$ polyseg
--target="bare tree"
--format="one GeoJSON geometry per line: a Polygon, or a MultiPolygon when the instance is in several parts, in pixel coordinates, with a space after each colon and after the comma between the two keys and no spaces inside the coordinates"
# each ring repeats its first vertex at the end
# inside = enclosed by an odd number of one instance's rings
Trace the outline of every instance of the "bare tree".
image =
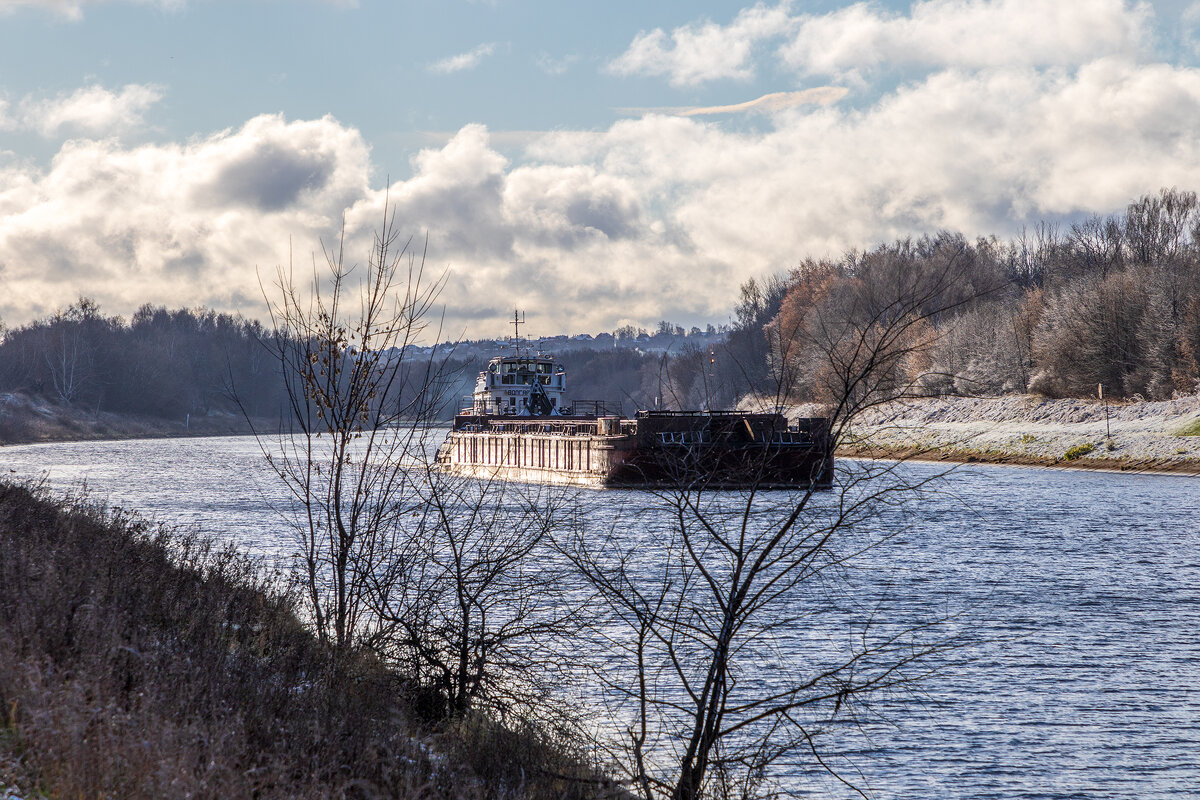
{"type": "Polygon", "coordinates": [[[267,343],[287,383],[288,417],[276,437],[259,436],[268,462],[294,497],[293,524],[299,535],[304,587],[314,627],[322,640],[341,650],[363,643],[373,624],[368,607],[374,569],[406,534],[405,499],[413,489],[413,471],[404,465],[419,444],[415,435],[427,421],[436,400],[429,393],[438,386],[436,365],[414,360],[413,347],[431,325],[431,311],[442,282],[425,276],[423,260],[400,237],[385,205],[383,225],[376,234],[367,266],[356,284],[353,265],[346,264],[344,227],[336,250],[323,249],[324,264],[314,265],[310,292],[298,290],[291,268],[278,270],[275,298],[267,297],[273,332],[267,343]]]}
{"type": "Polygon", "coordinates": [[[276,300],[270,302],[273,331],[269,344],[286,380],[292,421],[274,437],[260,436],[268,462],[292,492],[294,528],[299,533],[301,577],[314,628],[335,651],[364,648],[401,669],[403,675],[424,691],[425,711],[434,716],[458,716],[476,708],[502,714],[531,707],[542,698],[554,668],[556,647],[575,615],[563,596],[562,568],[546,557],[546,538],[565,502],[561,493],[520,491],[500,481],[479,481],[443,474],[436,469],[436,442],[445,432],[435,425],[448,388],[458,384],[443,362],[413,356],[414,345],[423,334],[432,334],[430,313],[442,281],[426,279],[421,258],[401,242],[387,213],[356,292],[341,242],[314,273],[312,295],[302,295],[289,272],[279,271],[276,300]]]}
{"type": "MultiPolygon", "coordinates": [[[[606,532],[577,537],[567,548],[580,571],[604,598],[609,614],[602,626],[604,665],[598,677],[622,724],[623,739],[611,743],[613,757],[636,792],[645,798],[754,797],[765,790],[777,766],[807,759],[853,786],[820,745],[823,734],[867,709],[873,696],[909,689],[964,640],[938,628],[939,619],[909,618],[868,598],[838,595],[839,580],[857,557],[890,541],[903,528],[877,529],[871,525],[883,509],[903,508],[926,484],[896,464],[848,466],[840,470],[831,495],[810,488],[786,492],[764,491],[753,485],[741,492],[711,492],[720,475],[657,494],[654,509],[606,532]],[[797,646],[795,632],[823,624],[849,627],[844,643],[814,650],[797,646]]],[[[852,421],[871,407],[920,392],[923,354],[929,343],[932,318],[967,301],[951,290],[960,251],[952,248],[918,259],[884,260],[873,266],[879,280],[867,281],[861,264],[853,276],[831,270],[817,283],[842,282],[838,292],[818,292],[795,310],[793,331],[772,330],[803,350],[802,354],[781,353],[777,363],[819,370],[808,386],[819,391],[839,439],[850,434],[852,421]]],[[[775,401],[784,406],[790,395],[782,386],[775,401]]]]}
{"type": "Polygon", "coordinates": [[[1024,227],[1010,249],[1009,257],[1011,270],[1020,284],[1029,287],[1041,286],[1056,277],[1055,273],[1058,266],[1061,247],[1061,242],[1057,225],[1040,221],[1031,233],[1024,227]]]}
{"type": "Polygon", "coordinates": [[[782,496],[776,492],[710,493],[698,488],[658,494],[657,519],[669,521],[656,531],[643,517],[643,536],[607,536],[599,546],[578,540],[575,561],[609,604],[601,685],[624,723],[624,739],[612,743],[614,758],[643,798],[750,797],[775,766],[810,756],[826,767],[818,742],[827,729],[865,709],[872,695],[906,689],[928,672],[934,656],[960,644],[954,637],[930,637],[931,621],[885,616],[867,600],[856,615],[846,613],[828,590],[851,559],[899,534],[896,530],[871,538],[860,530],[881,508],[920,488],[894,471],[872,470],[844,479],[832,503],[809,492],[782,496]],[[847,625],[845,645],[807,653],[795,646],[795,631],[838,623],[847,625]]]}
{"type": "Polygon", "coordinates": [[[1161,264],[1175,260],[1189,242],[1192,231],[1197,224],[1200,207],[1196,193],[1163,188],[1157,196],[1146,195],[1128,206],[1123,225],[1123,231],[1131,259],[1138,264],[1161,264]]]}
{"type": "Polygon", "coordinates": [[[107,319],[103,317],[95,300],[81,296],[78,301],[57,313],[45,324],[35,324],[35,328],[41,328],[43,357],[54,392],[60,401],[68,405],[84,399],[93,399],[99,396],[103,381],[97,373],[96,362],[97,351],[102,348],[109,331],[121,324],[120,318],[107,319]]]}
{"type": "Polygon", "coordinates": [[[1039,367],[1031,382],[1031,389],[1052,396],[1089,396],[1100,382],[1113,395],[1128,396],[1146,391],[1145,373],[1140,369],[1145,360],[1144,339],[1138,334],[1144,325],[1149,303],[1148,288],[1136,270],[1125,270],[1100,281],[1078,281],[1048,297],[1034,339],[1034,354],[1039,367]]]}
{"type": "Polygon", "coordinates": [[[372,647],[400,663],[408,676],[435,693],[438,713],[457,717],[472,709],[486,709],[504,715],[540,707],[557,677],[565,642],[577,625],[577,601],[568,596],[564,562],[550,557],[549,532],[562,526],[573,508],[572,495],[564,490],[458,477],[427,468],[417,488],[408,534],[378,567],[371,591],[372,611],[381,622],[372,647]]]}
{"type": "Polygon", "coordinates": [[[89,382],[90,374],[89,354],[82,336],[78,322],[57,322],[47,330],[46,335],[48,340],[44,356],[55,394],[62,403],[70,405],[78,398],[89,382]]]}
{"type": "Polygon", "coordinates": [[[1109,273],[1119,268],[1123,257],[1123,246],[1124,234],[1120,221],[1114,218],[1103,218],[1094,215],[1086,221],[1072,225],[1069,240],[1069,244],[1081,263],[1082,271],[1089,274],[1098,272],[1101,279],[1107,278],[1109,273]]]}
{"type": "Polygon", "coordinates": [[[933,347],[954,314],[1006,285],[998,276],[981,276],[967,283],[960,274],[970,255],[966,243],[948,238],[924,254],[914,252],[907,246],[885,247],[857,259],[856,263],[837,268],[831,265],[804,274],[797,284],[798,302],[788,302],[771,327],[774,373],[778,388],[778,402],[784,405],[802,400],[826,404],[836,439],[841,440],[850,422],[864,411],[899,399],[928,396],[937,382],[936,368],[932,358],[933,347]]]}
{"type": "MultiPolygon", "coordinates": [[[[984,305],[961,314],[942,327],[932,347],[931,360],[933,371],[925,383],[934,391],[967,395],[1000,394],[1010,392],[1025,392],[1028,388],[1031,368],[1030,331],[1026,319],[1024,304],[1013,299],[984,305]]],[[[1031,296],[1041,290],[1031,290],[1031,296]]]]}

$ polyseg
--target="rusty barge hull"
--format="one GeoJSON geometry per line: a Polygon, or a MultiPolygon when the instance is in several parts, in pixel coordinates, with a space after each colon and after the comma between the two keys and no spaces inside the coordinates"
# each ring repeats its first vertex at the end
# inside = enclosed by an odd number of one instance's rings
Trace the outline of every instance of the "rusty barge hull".
{"type": "Polygon", "coordinates": [[[467,414],[457,416],[437,459],[440,470],[484,480],[500,480],[585,487],[755,489],[830,488],[833,474],[833,449],[827,419],[802,419],[790,426],[782,415],[733,412],[649,412],[640,412],[634,420],[611,417],[521,417],[467,414]]]}

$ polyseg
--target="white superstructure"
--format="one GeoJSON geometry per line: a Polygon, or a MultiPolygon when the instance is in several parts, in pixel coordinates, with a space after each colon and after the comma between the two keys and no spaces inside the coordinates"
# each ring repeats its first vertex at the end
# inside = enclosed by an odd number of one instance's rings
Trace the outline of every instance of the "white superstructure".
{"type": "Polygon", "coordinates": [[[540,356],[518,355],[501,356],[491,359],[486,370],[479,374],[473,395],[471,413],[475,415],[540,416],[559,416],[570,411],[566,407],[564,369],[562,365],[556,365],[550,357],[540,356]]]}

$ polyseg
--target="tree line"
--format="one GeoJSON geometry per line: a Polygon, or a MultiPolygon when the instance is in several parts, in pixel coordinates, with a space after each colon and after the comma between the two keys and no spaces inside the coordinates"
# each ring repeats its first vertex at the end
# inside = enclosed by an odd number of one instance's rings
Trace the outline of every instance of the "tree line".
{"type": "Polygon", "coordinates": [[[238,399],[249,413],[260,416],[277,414],[284,398],[278,367],[270,361],[261,343],[266,333],[259,322],[202,308],[169,310],[163,306],[143,305],[127,322],[120,316],[106,316],[94,301],[86,297],[51,316],[5,332],[0,347],[0,388],[39,395],[61,404],[99,411],[146,415],[175,419],[187,415],[236,414],[238,399]]]}
{"type": "Polygon", "coordinates": [[[755,388],[768,391],[768,377],[783,382],[793,399],[827,401],[831,391],[823,376],[840,345],[833,339],[850,320],[890,314],[889,305],[899,286],[914,288],[922,294],[919,308],[907,310],[921,319],[905,330],[905,358],[891,379],[911,381],[910,390],[924,394],[989,395],[1032,392],[1052,397],[1094,397],[1100,384],[1111,397],[1159,399],[1196,392],[1200,382],[1200,205],[1194,192],[1165,189],[1131,203],[1124,213],[1088,219],[1065,228],[1046,221],[1005,242],[992,237],[972,242],[952,231],[898,241],[833,259],[808,259],[762,288],[750,285],[748,295],[768,306],[778,303],[764,329],[769,354],[755,388]]]}
{"type": "MultiPolygon", "coordinates": [[[[258,321],[205,308],[191,309],[144,305],[129,319],[103,313],[95,301],[85,297],[50,316],[0,333],[0,391],[20,391],[45,398],[57,404],[98,412],[145,415],[167,419],[212,415],[292,416],[282,370],[270,353],[274,333],[258,321]]],[[[572,397],[587,400],[600,400],[627,413],[675,401],[704,405],[704,391],[677,392],[674,387],[692,372],[699,373],[703,347],[686,344],[668,358],[631,348],[573,350],[557,355],[568,371],[572,397]],[[664,381],[666,363],[673,378],[664,381]]],[[[486,359],[452,353],[438,365],[439,379],[446,385],[436,417],[449,419],[473,389],[477,374],[486,367],[486,359]]],[[[391,401],[399,407],[411,403],[401,383],[391,401]]],[[[661,322],[671,336],[679,333],[679,326],[661,322]]],[[[407,359],[404,369],[416,369],[414,359],[407,359]]]]}

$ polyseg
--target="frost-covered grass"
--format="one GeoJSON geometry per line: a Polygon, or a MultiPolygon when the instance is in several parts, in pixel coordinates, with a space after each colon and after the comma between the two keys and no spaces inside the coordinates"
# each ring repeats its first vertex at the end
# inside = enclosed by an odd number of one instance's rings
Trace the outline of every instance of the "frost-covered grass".
{"type": "MultiPolygon", "coordinates": [[[[1200,396],[1189,396],[1170,401],[1110,403],[1076,399],[1052,400],[1028,394],[989,398],[949,397],[899,402],[873,410],[857,420],[855,447],[881,452],[918,449],[934,457],[968,458],[974,455],[987,460],[1009,460],[1051,464],[1126,466],[1144,468],[1200,470],[1200,396]],[[1066,452],[1084,442],[1093,443],[1093,449],[1066,462],[1066,452]],[[1197,432],[1183,435],[1183,429],[1197,432]]],[[[803,414],[815,413],[813,409],[802,409],[803,414]]]]}

